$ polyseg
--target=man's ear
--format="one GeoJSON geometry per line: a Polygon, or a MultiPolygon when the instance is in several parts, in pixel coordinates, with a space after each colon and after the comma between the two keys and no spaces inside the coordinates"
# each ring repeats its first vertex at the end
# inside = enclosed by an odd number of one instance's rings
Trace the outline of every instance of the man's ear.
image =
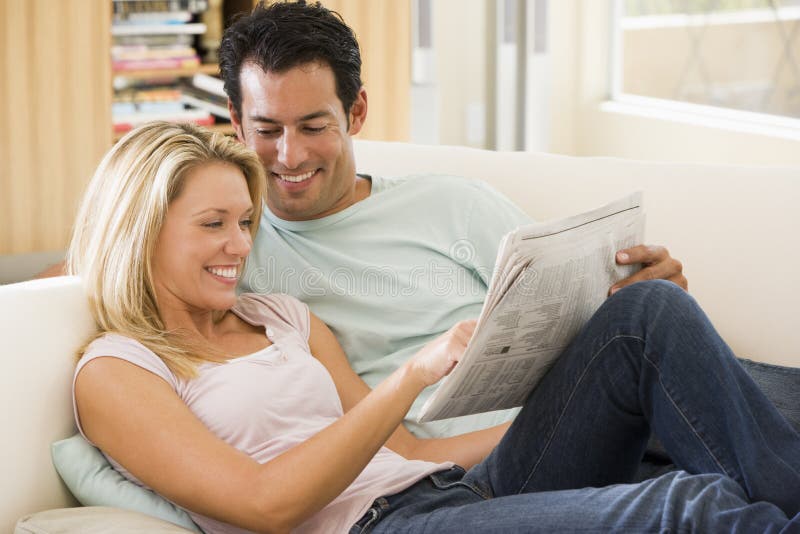
{"type": "Polygon", "coordinates": [[[354,102],[350,108],[349,117],[349,126],[348,135],[356,135],[362,128],[366,119],[368,106],[367,103],[367,94],[363,86],[359,91],[354,102]]]}
{"type": "Polygon", "coordinates": [[[239,117],[231,100],[229,98],[227,105],[230,115],[231,124],[233,127],[238,140],[242,143],[245,143],[240,117],[239,117]]]}

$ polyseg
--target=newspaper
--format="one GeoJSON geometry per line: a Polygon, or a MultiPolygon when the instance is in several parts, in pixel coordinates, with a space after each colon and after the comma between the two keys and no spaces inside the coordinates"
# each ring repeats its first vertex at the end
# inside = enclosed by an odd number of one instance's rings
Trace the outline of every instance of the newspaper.
{"type": "Polygon", "coordinates": [[[558,356],[607,297],[608,289],[616,282],[633,274],[640,266],[618,266],[615,261],[616,251],[643,243],[644,217],[641,192],[637,192],[610,204],[583,214],[556,221],[523,226],[508,234],[502,240],[486,299],[473,335],[461,360],[422,407],[417,420],[423,422],[520,406],[558,356]]]}

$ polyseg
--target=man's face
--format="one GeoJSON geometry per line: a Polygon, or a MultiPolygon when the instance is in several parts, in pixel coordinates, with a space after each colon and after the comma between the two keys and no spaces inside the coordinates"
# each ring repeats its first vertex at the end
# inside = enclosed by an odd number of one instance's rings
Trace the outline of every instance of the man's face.
{"type": "Polygon", "coordinates": [[[366,95],[363,88],[349,112],[345,111],[336,93],[334,73],[327,65],[311,62],[280,73],[265,72],[258,66],[248,63],[243,66],[240,74],[241,94],[241,116],[237,116],[230,104],[232,120],[239,139],[259,155],[267,174],[267,203],[270,210],[279,217],[288,220],[308,220],[323,217],[342,210],[356,202],[356,178],[351,136],[360,131],[366,112],[366,95]]]}

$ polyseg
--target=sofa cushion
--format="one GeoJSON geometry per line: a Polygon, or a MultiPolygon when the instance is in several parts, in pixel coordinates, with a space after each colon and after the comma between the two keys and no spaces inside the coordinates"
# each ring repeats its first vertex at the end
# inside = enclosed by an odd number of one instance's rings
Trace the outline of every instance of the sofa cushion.
{"type": "Polygon", "coordinates": [[[108,507],[81,507],[56,509],[30,514],[18,520],[13,534],[138,534],[144,532],[152,534],[184,534],[191,532],[171,523],[136,512],[108,507]]]}
{"type": "Polygon", "coordinates": [[[195,532],[201,532],[186,512],[167,501],[155,493],[128,480],[112,467],[100,451],[85,440],[79,433],[72,437],[56,442],[52,446],[52,458],[56,469],[72,493],[80,503],[89,506],[106,506],[129,510],[165,520],[195,532]]]}
{"type": "Polygon", "coordinates": [[[798,433],[800,433],[800,368],[779,366],[743,359],[740,362],[760,388],[798,433]]]}

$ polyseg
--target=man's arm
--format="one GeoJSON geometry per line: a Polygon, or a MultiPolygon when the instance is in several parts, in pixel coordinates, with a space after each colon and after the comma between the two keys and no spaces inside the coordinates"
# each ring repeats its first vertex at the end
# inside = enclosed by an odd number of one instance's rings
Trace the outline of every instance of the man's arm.
{"type": "Polygon", "coordinates": [[[688,282],[682,271],[682,263],[676,259],[671,257],[667,249],[663,246],[649,245],[641,245],[621,250],[616,253],[616,262],[621,265],[642,264],[642,269],[633,275],[614,284],[609,290],[609,296],[623,287],[639,281],[661,279],[671,281],[688,292],[688,282]]]}
{"type": "Polygon", "coordinates": [[[62,276],[66,274],[66,265],[64,261],[58,263],[50,266],[45,269],[34,276],[33,279],[36,279],[52,277],[62,276]]]}

